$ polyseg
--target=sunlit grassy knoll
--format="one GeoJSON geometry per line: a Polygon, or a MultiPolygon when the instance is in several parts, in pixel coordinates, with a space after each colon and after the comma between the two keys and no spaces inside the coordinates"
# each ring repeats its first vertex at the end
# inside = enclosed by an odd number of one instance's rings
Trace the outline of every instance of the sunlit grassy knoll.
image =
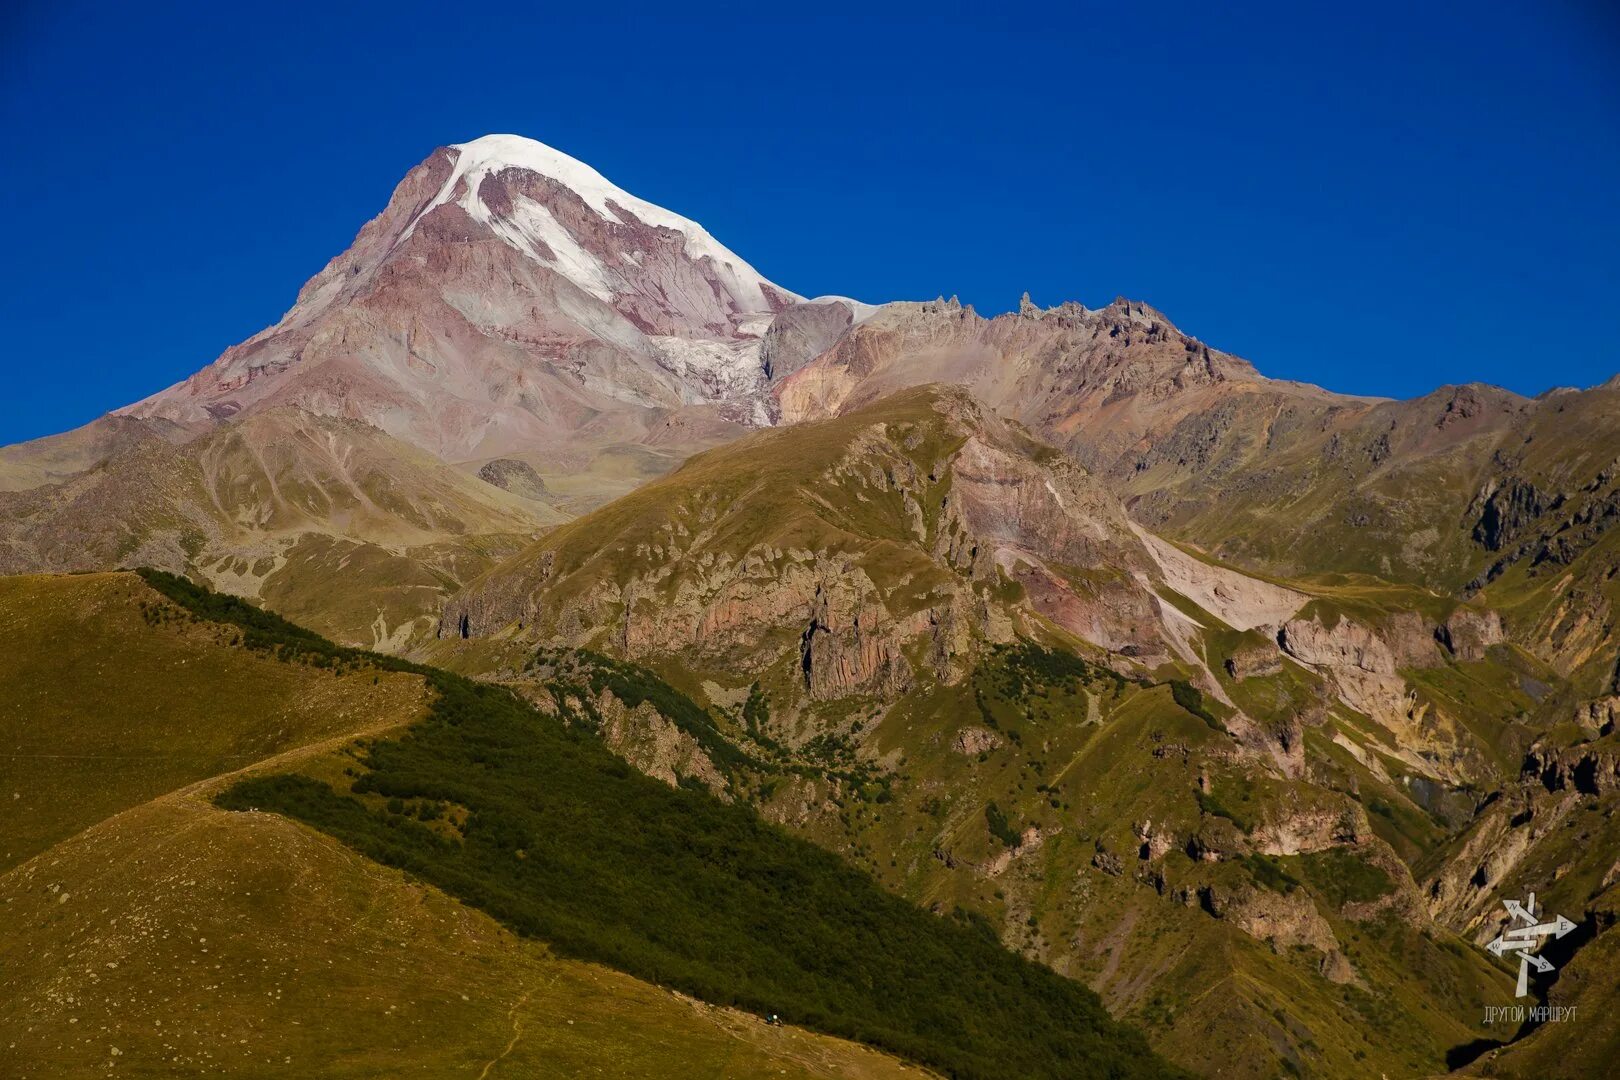
{"type": "Polygon", "coordinates": [[[419,679],[362,665],[322,669],[234,647],[236,630],[197,621],[132,574],[0,577],[0,633],[7,643],[0,661],[0,870],[13,865],[93,823],[178,788],[308,742],[368,728],[405,723],[421,715],[427,697],[419,679]]]}

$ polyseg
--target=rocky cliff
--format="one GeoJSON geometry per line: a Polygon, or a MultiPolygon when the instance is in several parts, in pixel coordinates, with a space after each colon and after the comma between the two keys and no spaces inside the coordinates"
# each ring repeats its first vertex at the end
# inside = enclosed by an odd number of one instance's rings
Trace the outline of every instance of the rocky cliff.
{"type": "Polygon", "coordinates": [[[908,687],[922,658],[949,669],[971,640],[1005,640],[1017,618],[1040,618],[1084,641],[1144,657],[1164,654],[1156,597],[1134,575],[1153,566],[1117,504],[1078,468],[984,410],[963,393],[924,389],[833,421],[764,433],[694,459],[669,477],[544,537],[531,550],[474,583],[447,608],[439,632],[448,637],[517,633],[536,640],[554,636],[640,658],[668,655],[703,656],[739,671],[760,670],[790,654],[810,699],[820,700],[867,692],[890,697],[908,687]]]}

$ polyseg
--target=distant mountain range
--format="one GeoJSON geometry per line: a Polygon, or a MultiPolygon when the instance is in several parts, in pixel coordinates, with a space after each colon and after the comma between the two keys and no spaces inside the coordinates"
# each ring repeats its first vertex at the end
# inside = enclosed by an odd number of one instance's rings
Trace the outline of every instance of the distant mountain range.
{"type": "Polygon", "coordinates": [[[1397,402],[1268,378],[1135,299],[982,316],[953,299],[871,305],[836,295],[807,299],[774,284],[694,222],[626,193],[586,165],[532,140],[496,134],[431,153],[280,319],[182,382],[78,430],[0,450],[0,573],[158,567],[251,600],[343,643],[439,665],[509,687],[548,715],[586,726],[643,773],[758,813],[836,852],[908,900],[985,925],[1005,945],[1087,984],[1175,1064],[1205,1075],[1576,1075],[1612,1045],[1620,866],[1620,380],[1528,398],[1476,383],[1397,402]],[[1538,1000],[1585,1006],[1590,1025],[1481,1029],[1509,969],[1478,947],[1500,930],[1503,900],[1530,892],[1578,924],[1538,1000]]]}

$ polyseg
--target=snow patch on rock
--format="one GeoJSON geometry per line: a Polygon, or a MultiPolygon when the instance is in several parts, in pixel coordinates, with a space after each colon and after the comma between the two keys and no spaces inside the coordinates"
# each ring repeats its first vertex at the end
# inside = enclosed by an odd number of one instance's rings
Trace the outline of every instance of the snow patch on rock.
{"type": "Polygon", "coordinates": [[[700,394],[692,398],[693,402],[718,399],[732,400],[757,394],[763,390],[765,378],[759,356],[761,343],[758,338],[736,341],[700,340],[670,336],[648,336],[662,365],[679,379],[684,386],[700,389],[700,394]]]}
{"type": "Polygon", "coordinates": [[[602,261],[581,246],[546,207],[524,196],[515,199],[511,213],[505,218],[491,216],[477,199],[469,195],[463,202],[464,207],[490,227],[493,232],[515,248],[537,261],[547,263],[586,292],[606,302],[611,302],[613,297],[612,281],[602,261]],[[479,212],[475,212],[469,202],[478,207],[479,212]]]}

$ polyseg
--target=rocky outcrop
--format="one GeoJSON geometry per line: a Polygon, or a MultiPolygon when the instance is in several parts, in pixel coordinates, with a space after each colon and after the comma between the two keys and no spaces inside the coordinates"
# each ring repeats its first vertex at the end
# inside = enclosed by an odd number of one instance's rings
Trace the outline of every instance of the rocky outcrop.
{"type": "Polygon", "coordinates": [[[980,869],[985,876],[993,878],[998,877],[1005,873],[1014,862],[1038,850],[1047,836],[1038,826],[1028,826],[1020,833],[1016,843],[999,851],[988,860],[980,869]]]}
{"type": "Polygon", "coordinates": [[[1138,858],[1143,861],[1150,862],[1156,861],[1178,846],[1177,838],[1173,832],[1161,825],[1157,827],[1151,819],[1145,819],[1133,824],[1132,829],[1138,843],[1138,858]]]}
{"type": "Polygon", "coordinates": [[[853,322],[853,311],[848,303],[833,300],[795,304],[778,313],[772,321],[761,342],[760,358],[766,380],[774,383],[787,378],[830,347],[850,328],[853,322]]]}
{"type": "Polygon", "coordinates": [[[1347,618],[1331,619],[1327,625],[1315,616],[1307,619],[1290,619],[1278,633],[1278,645],[1291,656],[1310,666],[1334,668],[1353,667],[1375,675],[1395,675],[1397,668],[1396,659],[1390,647],[1368,627],[1347,618]]]}
{"type": "Polygon", "coordinates": [[[1116,854],[1098,848],[1091,857],[1090,866],[1104,874],[1114,877],[1122,876],[1124,869],[1124,865],[1122,861],[1116,854]]]}
{"type": "Polygon", "coordinates": [[[610,692],[603,690],[595,703],[597,713],[602,719],[600,733],[605,743],[640,771],[673,787],[695,781],[722,798],[730,799],[727,781],[696,740],[663,717],[651,703],[645,701],[629,710],[610,692]]]}
{"type": "Polygon", "coordinates": [[[1520,868],[1536,846],[1560,827],[1567,815],[1580,801],[1571,791],[1553,798],[1538,797],[1530,790],[1520,790],[1483,808],[1456,852],[1424,885],[1424,900],[1433,918],[1460,933],[1476,928],[1480,916],[1492,907],[1497,891],[1515,881],[1520,868]]]}
{"type": "Polygon", "coordinates": [[[479,478],[501,489],[524,498],[542,500],[550,494],[543,480],[530,464],[526,462],[508,458],[499,458],[486,463],[478,471],[479,478]]]}
{"type": "MultiPolygon", "coordinates": [[[[1041,461],[978,434],[970,435],[949,463],[954,485],[945,500],[946,524],[941,533],[954,541],[958,534],[971,538],[973,550],[965,568],[985,573],[999,548],[1029,552],[1049,561],[1072,566],[1106,565],[1117,574],[1144,566],[1142,548],[1129,540],[1128,524],[1116,501],[1088,479],[1084,471],[1055,456],[1041,461]]],[[[962,564],[961,544],[958,540],[952,557],[962,564]]]]}
{"type": "Polygon", "coordinates": [[[1521,537],[1537,519],[1562,503],[1562,496],[1542,491],[1532,483],[1516,478],[1499,487],[1491,487],[1484,493],[1478,520],[1473,529],[1473,539],[1488,550],[1501,551],[1521,537]]]}
{"type": "Polygon", "coordinates": [[[1134,578],[1149,564],[1117,504],[1080,469],[1060,459],[1035,460],[977,434],[967,439],[950,463],[952,489],[945,497],[934,543],[936,556],[978,580],[994,582],[1003,577],[1019,583],[1034,610],[1083,639],[1112,650],[1143,657],[1165,656],[1155,598],[1134,578]],[[1079,574],[1055,568],[1099,568],[1079,574]]]}
{"type": "Polygon", "coordinates": [[[995,750],[1003,744],[1004,740],[1000,735],[986,728],[971,726],[960,729],[951,745],[954,752],[968,756],[973,756],[995,750]]]}
{"type": "Polygon", "coordinates": [[[1436,640],[1456,659],[1464,661],[1476,661],[1484,658],[1489,648],[1505,640],[1501,617],[1497,612],[1485,609],[1459,608],[1435,632],[1436,640]]]}
{"type": "Polygon", "coordinates": [[[1267,855],[1286,856],[1318,852],[1341,846],[1358,844],[1371,833],[1365,814],[1357,804],[1342,807],[1326,806],[1309,807],[1268,817],[1252,830],[1249,838],[1255,850],[1267,855]]]}
{"type": "MultiPolygon", "coordinates": [[[[436,634],[439,639],[488,637],[513,627],[521,630],[533,625],[537,611],[529,578],[492,573],[452,596],[442,610],[436,634]]],[[[543,582],[551,577],[555,568],[555,553],[546,552],[536,555],[528,569],[534,580],[543,582]]]]}
{"type": "MultiPolygon", "coordinates": [[[[1328,957],[1339,953],[1338,944],[1330,926],[1317,910],[1307,891],[1279,892],[1251,885],[1226,886],[1206,885],[1197,891],[1198,904],[1210,915],[1230,923],[1250,936],[1270,943],[1279,951],[1295,947],[1311,948],[1328,957]]],[[[1323,973],[1338,977],[1334,981],[1351,981],[1354,972],[1346,972],[1346,965],[1336,963],[1323,967],[1323,973]]]]}
{"type": "Polygon", "coordinates": [[[1594,738],[1608,735],[1614,732],[1620,719],[1620,695],[1614,695],[1593,700],[1578,708],[1575,717],[1576,721],[1590,737],[1594,738]]]}
{"type": "Polygon", "coordinates": [[[902,692],[911,684],[911,671],[884,624],[886,612],[879,603],[851,603],[847,591],[823,591],[819,588],[811,604],[811,616],[800,642],[800,663],[804,684],[812,700],[828,700],[865,692],[893,695],[902,692]]]}
{"type": "Polygon", "coordinates": [[[1246,638],[1223,660],[1223,667],[1229,676],[1238,680],[1275,675],[1283,669],[1283,656],[1275,642],[1263,639],[1251,640],[1246,638]]]}
{"type": "Polygon", "coordinates": [[[1620,743],[1613,739],[1604,740],[1560,748],[1538,744],[1532,747],[1526,756],[1521,773],[1522,778],[1538,783],[1548,792],[1573,792],[1583,795],[1600,796],[1620,790],[1620,743]]]}
{"type": "MultiPolygon", "coordinates": [[[[1397,669],[1435,667],[1444,660],[1440,639],[1441,630],[1430,617],[1416,611],[1401,611],[1388,614],[1377,620],[1372,631],[1388,648],[1397,669]]],[[[1467,617],[1463,615],[1459,621],[1461,625],[1467,625],[1467,617]]]]}
{"type": "MultiPolygon", "coordinates": [[[[1422,707],[1415,703],[1404,680],[1398,674],[1397,654],[1383,638],[1366,626],[1343,616],[1325,623],[1315,616],[1289,620],[1278,632],[1277,643],[1284,652],[1325,676],[1334,695],[1351,707],[1397,732],[1412,728],[1422,707]]],[[[1431,635],[1427,641],[1427,649],[1437,651],[1431,635]]]]}
{"type": "MultiPolygon", "coordinates": [[[[634,580],[617,593],[624,612],[617,646],[630,658],[681,653],[734,660],[759,654],[760,647],[779,640],[785,628],[796,628],[799,670],[811,699],[824,700],[861,693],[895,695],[911,684],[912,672],[902,652],[902,644],[933,632],[941,617],[933,607],[897,616],[888,611],[872,578],[849,560],[800,552],[758,552],[739,559],[713,559],[703,573],[671,575],[668,567],[634,580]]],[[[600,601],[612,604],[613,590],[605,591],[600,601]]],[[[941,596],[941,608],[949,610],[950,600],[941,596]]]]}

